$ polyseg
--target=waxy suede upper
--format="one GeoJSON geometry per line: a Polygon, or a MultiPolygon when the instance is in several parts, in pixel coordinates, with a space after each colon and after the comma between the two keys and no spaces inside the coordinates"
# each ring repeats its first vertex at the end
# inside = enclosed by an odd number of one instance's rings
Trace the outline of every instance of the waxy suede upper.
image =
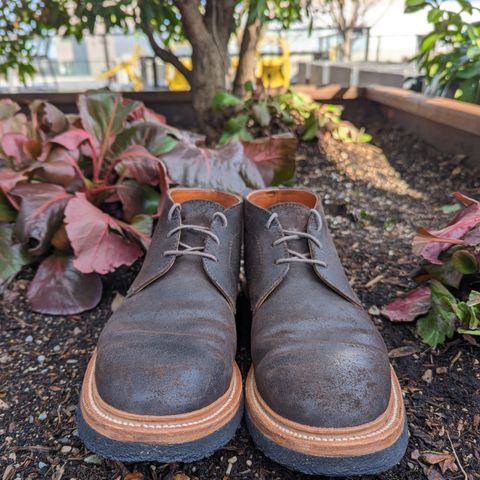
{"type": "Polygon", "coordinates": [[[258,191],[249,195],[245,203],[245,267],[250,300],[253,312],[252,339],[252,356],[256,385],[263,400],[277,413],[289,420],[316,427],[335,428],[356,426],[374,420],[385,411],[390,397],[391,381],[387,351],[382,339],[348,283],[326,224],[325,216],[319,200],[314,194],[289,188],[288,202],[274,202],[277,190],[263,191],[271,205],[261,207],[257,202],[258,191]],[[311,258],[327,262],[327,267],[302,263],[274,263],[280,259],[290,257],[288,248],[303,253],[310,252],[311,258]],[[315,236],[323,244],[321,249],[311,240],[303,239],[274,244],[282,235],[282,229],[306,232],[315,236]],[[312,207],[319,212],[322,224],[318,230],[318,217],[310,212],[312,207]],[[272,213],[279,215],[266,227],[272,213]],[[296,191],[300,193],[296,202],[296,191]]]}
{"type": "Polygon", "coordinates": [[[210,200],[194,199],[183,202],[180,210],[174,208],[170,219],[168,214],[174,202],[170,193],[160,218],[142,268],[121,307],[114,313],[101,334],[98,344],[95,377],[97,389],[102,399],[113,407],[132,413],[148,415],[170,415],[190,412],[209,405],[226,392],[231,380],[236,347],[234,308],[237,291],[240,258],[243,206],[240,201],[228,208],[210,200]],[[178,249],[180,240],[194,246],[205,245],[205,251],[214,255],[218,261],[194,256],[165,256],[165,251],[178,249]],[[210,237],[194,232],[186,231],[178,232],[168,238],[168,232],[183,223],[210,227],[220,240],[219,245],[210,237]],[[213,215],[221,211],[229,221],[226,227],[218,216],[213,215]]]}

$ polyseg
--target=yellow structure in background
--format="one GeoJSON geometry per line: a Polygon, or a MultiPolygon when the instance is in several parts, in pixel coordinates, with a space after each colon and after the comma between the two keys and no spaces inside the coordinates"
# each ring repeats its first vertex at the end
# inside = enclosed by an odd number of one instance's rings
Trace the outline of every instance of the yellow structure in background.
{"type": "MultiPolygon", "coordinates": [[[[174,91],[181,91],[190,90],[190,86],[185,76],[181,73],[174,67],[172,65],[167,63],[165,66],[166,78],[166,82],[169,90],[174,91]]],[[[181,62],[184,66],[190,70],[192,69],[192,62],[191,58],[180,58],[181,62]]]]}
{"type": "Polygon", "coordinates": [[[257,69],[256,76],[261,79],[265,88],[272,89],[288,88],[290,83],[291,73],[290,51],[286,42],[281,36],[267,36],[261,40],[259,47],[259,60],[257,63],[257,69]],[[270,53],[262,54],[262,50],[269,45],[273,45],[281,51],[278,53],[270,53]]]}
{"type": "MultiPolygon", "coordinates": [[[[281,36],[267,36],[260,41],[258,48],[258,58],[256,70],[256,77],[261,80],[265,88],[272,89],[288,88],[290,82],[291,72],[290,52],[287,43],[281,36]],[[269,46],[273,46],[278,52],[266,53],[261,52],[269,46]]],[[[172,91],[181,91],[190,90],[190,85],[184,76],[174,67],[170,64],[166,64],[165,67],[167,87],[172,91]]],[[[182,57],[181,61],[188,69],[192,70],[192,62],[190,57],[182,57]]],[[[230,60],[232,69],[235,72],[239,62],[238,56],[232,56],[230,60]]]]}
{"type": "Polygon", "coordinates": [[[136,72],[140,58],[141,53],[141,49],[139,45],[135,43],[131,56],[104,72],[98,77],[101,79],[107,79],[115,77],[116,74],[124,70],[133,86],[134,91],[139,91],[143,90],[143,84],[141,79],[136,72]]]}

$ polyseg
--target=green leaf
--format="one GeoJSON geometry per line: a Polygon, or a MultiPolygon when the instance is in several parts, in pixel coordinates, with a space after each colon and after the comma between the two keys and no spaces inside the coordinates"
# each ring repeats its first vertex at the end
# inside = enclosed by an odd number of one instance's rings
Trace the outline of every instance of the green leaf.
{"type": "Polygon", "coordinates": [[[433,32],[424,37],[420,45],[420,52],[423,54],[431,50],[435,45],[440,36],[437,32],[433,32]]]}
{"type": "Polygon", "coordinates": [[[245,83],[244,87],[245,91],[250,94],[254,92],[254,86],[252,81],[250,80],[249,80],[245,83]]]}
{"type": "Polygon", "coordinates": [[[232,117],[225,123],[224,130],[221,137],[219,141],[220,145],[224,144],[228,141],[233,139],[238,140],[252,140],[253,138],[247,129],[247,125],[250,119],[248,114],[241,114],[236,116],[232,117]]]}
{"type": "Polygon", "coordinates": [[[13,226],[8,224],[0,224],[0,283],[14,276],[20,271],[22,267],[32,262],[32,257],[28,254],[27,250],[23,245],[14,243],[12,237],[13,226]]]}
{"type": "Polygon", "coordinates": [[[11,205],[5,196],[1,193],[0,194],[0,222],[4,222],[4,221],[8,222],[13,221],[15,220],[17,216],[17,212],[15,210],[11,205]]]}
{"type": "Polygon", "coordinates": [[[456,213],[458,211],[462,209],[462,205],[458,202],[453,204],[447,205],[443,205],[441,208],[442,212],[446,214],[456,213]]]}
{"type": "Polygon", "coordinates": [[[406,0],[405,13],[410,13],[415,12],[427,6],[427,2],[424,0],[406,0]]]}
{"type": "Polygon", "coordinates": [[[478,292],[474,290],[472,290],[469,295],[469,299],[468,300],[467,305],[472,306],[480,305],[480,292],[478,292]]]}
{"type": "Polygon", "coordinates": [[[117,193],[122,203],[125,217],[127,221],[140,214],[147,214],[152,215],[157,212],[159,203],[162,195],[156,189],[149,185],[139,183],[133,180],[127,180],[116,186],[117,193]]]}
{"type": "Polygon", "coordinates": [[[145,235],[151,236],[152,232],[153,222],[153,218],[149,215],[136,215],[136,216],[132,218],[131,223],[133,226],[143,233],[147,234],[145,235]]]}
{"type": "Polygon", "coordinates": [[[260,126],[265,127],[269,126],[271,121],[271,117],[269,109],[265,101],[257,104],[253,105],[252,109],[253,111],[253,116],[255,120],[260,126]]]}
{"type": "Polygon", "coordinates": [[[442,17],[443,15],[443,11],[439,8],[433,8],[428,12],[427,17],[429,23],[435,23],[439,21],[442,17]]]}
{"type": "Polygon", "coordinates": [[[448,286],[458,289],[461,281],[463,277],[463,274],[453,266],[451,259],[452,251],[446,251],[441,257],[443,264],[432,264],[428,263],[422,267],[430,274],[430,276],[434,279],[448,286]]]}
{"type": "Polygon", "coordinates": [[[79,112],[84,129],[88,131],[97,142],[101,144],[106,141],[107,136],[109,140],[113,136],[119,134],[124,128],[127,117],[132,111],[140,107],[139,102],[123,101],[121,95],[110,92],[99,92],[97,93],[83,94],[79,96],[78,103],[79,112]]]}
{"type": "Polygon", "coordinates": [[[317,134],[318,127],[316,115],[313,111],[308,118],[306,120],[304,124],[304,132],[302,136],[302,140],[306,141],[310,141],[316,138],[317,134]]]}
{"type": "Polygon", "coordinates": [[[478,272],[478,263],[476,258],[473,254],[466,250],[457,250],[452,254],[451,260],[453,267],[458,271],[463,274],[472,274],[478,272]]]}
{"type": "Polygon", "coordinates": [[[234,95],[224,90],[219,90],[214,96],[212,102],[212,110],[215,112],[221,112],[224,108],[236,106],[243,104],[242,100],[234,95]]]}
{"type": "Polygon", "coordinates": [[[446,338],[452,338],[455,331],[455,320],[456,316],[453,308],[457,303],[455,298],[440,282],[433,280],[431,287],[432,294],[431,296],[432,306],[428,314],[417,321],[417,332],[421,339],[430,346],[435,347],[443,343],[446,338]]]}
{"type": "Polygon", "coordinates": [[[150,122],[139,122],[126,129],[119,133],[111,147],[111,155],[114,157],[122,153],[131,145],[141,145],[154,156],[159,156],[172,150],[176,145],[178,140],[175,136],[178,134],[175,130],[168,126],[150,122]]]}
{"type": "Polygon", "coordinates": [[[462,334],[473,335],[479,336],[480,334],[480,329],[474,330],[465,329],[459,328],[458,331],[458,333],[462,334]]]}

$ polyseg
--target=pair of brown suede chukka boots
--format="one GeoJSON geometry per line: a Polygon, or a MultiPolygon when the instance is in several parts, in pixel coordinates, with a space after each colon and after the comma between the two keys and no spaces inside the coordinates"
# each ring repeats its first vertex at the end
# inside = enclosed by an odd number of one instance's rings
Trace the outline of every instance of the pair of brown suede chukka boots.
{"type": "Polygon", "coordinates": [[[114,313],[104,329],[85,374],[78,413],[79,434],[89,449],[103,456],[124,461],[192,461],[207,456],[231,440],[243,414],[244,399],[241,373],[235,362],[236,343],[235,312],[242,244],[244,240],[245,271],[253,317],[251,337],[252,365],[245,384],[246,420],[254,442],[267,456],[292,469],[311,474],[336,475],[376,474],[395,465],[405,453],[408,433],[401,390],[382,339],[349,284],[328,231],[318,195],[302,189],[272,189],[253,191],[245,199],[219,191],[199,189],[172,189],[168,197],[141,270],[121,307],[114,313]]]}

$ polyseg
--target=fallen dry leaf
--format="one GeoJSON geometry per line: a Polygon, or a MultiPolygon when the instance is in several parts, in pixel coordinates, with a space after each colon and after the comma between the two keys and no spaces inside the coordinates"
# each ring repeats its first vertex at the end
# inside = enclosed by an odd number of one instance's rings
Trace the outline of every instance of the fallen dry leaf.
{"type": "Polygon", "coordinates": [[[183,473],[177,473],[173,475],[173,479],[171,480],[190,480],[190,477],[187,475],[183,473]]]}
{"type": "Polygon", "coordinates": [[[121,306],[123,302],[125,297],[119,293],[117,292],[111,304],[111,308],[112,312],[113,312],[117,311],[120,306],[121,306]]]}
{"type": "Polygon", "coordinates": [[[388,353],[389,358],[398,358],[412,355],[419,352],[420,350],[418,346],[409,345],[411,346],[406,346],[395,348],[389,351],[389,355],[388,353]]]}
{"type": "Polygon", "coordinates": [[[423,375],[422,376],[422,380],[429,384],[432,382],[433,377],[433,373],[431,369],[427,369],[423,375]]]}
{"type": "Polygon", "coordinates": [[[124,480],[142,480],[144,479],[144,475],[142,473],[138,472],[128,473],[124,478],[124,480]]]}

